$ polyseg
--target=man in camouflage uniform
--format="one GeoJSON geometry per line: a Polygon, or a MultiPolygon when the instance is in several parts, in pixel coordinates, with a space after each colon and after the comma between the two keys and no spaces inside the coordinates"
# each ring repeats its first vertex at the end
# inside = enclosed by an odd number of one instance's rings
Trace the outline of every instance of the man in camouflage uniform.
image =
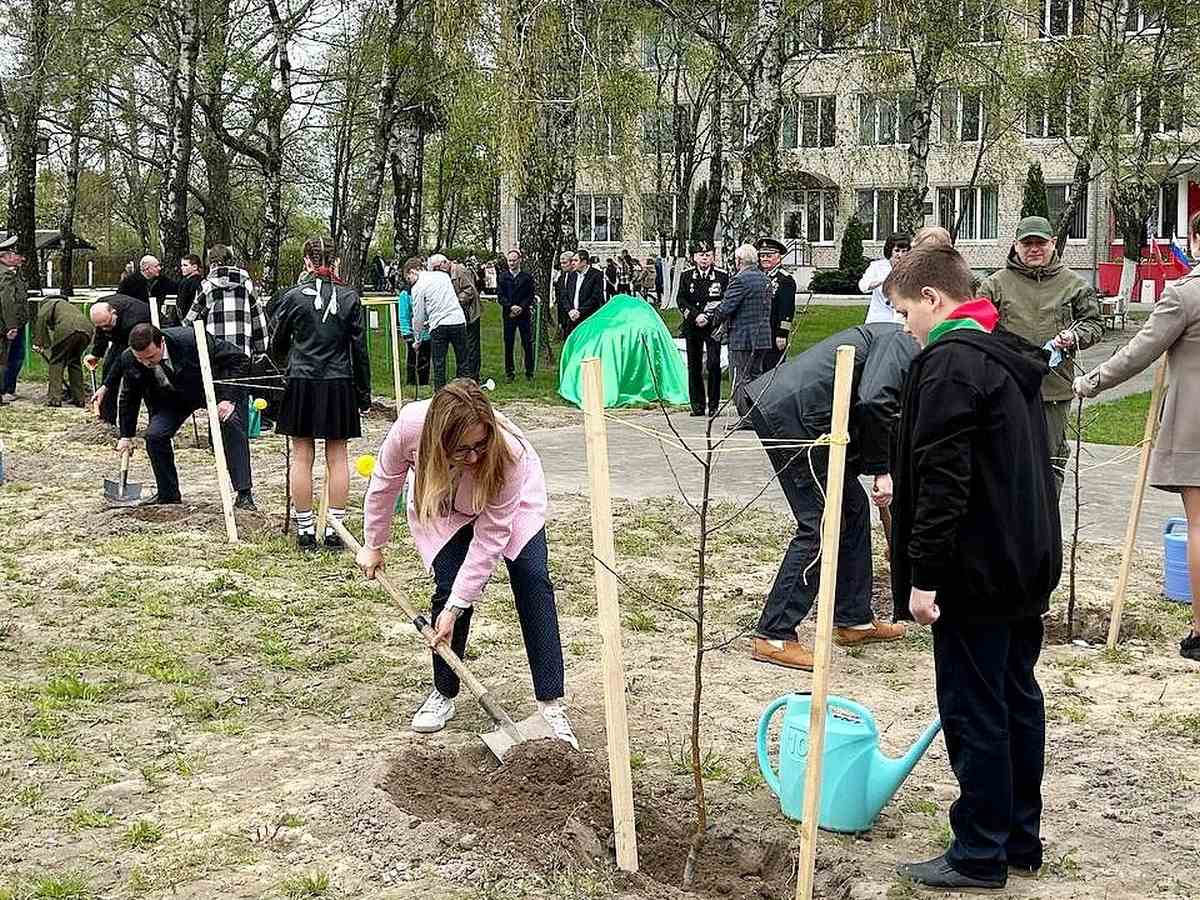
{"type": "MultiPolygon", "coordinates": [[[[7,366],[10,345],[18,338],[28,321],[28,302],[26,285],[20,270],[26,259],[16,249],[18,237],[14,235],[0,243],[0,372],[7,366]]],[[[0,395],[0,406],[7,401],[0,395]]]]}

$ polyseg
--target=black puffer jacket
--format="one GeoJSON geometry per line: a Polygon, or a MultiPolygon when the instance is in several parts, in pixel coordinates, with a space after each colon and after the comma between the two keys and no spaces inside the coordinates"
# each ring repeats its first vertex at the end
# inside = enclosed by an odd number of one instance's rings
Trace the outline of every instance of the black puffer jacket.
{"type": "Polygon", "coordinates": [[[310,281],[296,286],[287,291],[275,307],[275,326],[270,343],[270,356],[281,366],[286,366],[287,378],[322,380],[353,379],[358,394],[360,410],[371,406],[371,383],[369,359],[366,346],[362,307],[358,294],[352,288],[327,281],[310,281]],[[318,308],[318,286],[320,291],[318,308]]]}
{"type": "Polygon", "coordinates": [[[1043,351],[1016,335],[999,328],[995,333],[957,329],[938,338],[915,358],[905,387],[894,468],[893,535],[893,585],[896,619],[911,618],[908,606],[912,586],[936,591],[942,621],[967,624],[1001,623],[1044,614],[1062,572],[1061,525],[1040,389],[1048,369],[1043,351]]]}
{"type": "Polygon", "coordinates": [[[855,347],[848,465],[859,474],[876,475],[888,473],[891,436],[899,417],[902,385],[910,364],[920,349],[913,338],[895,323],[874,323],[857,326],[833,335],[749,383],[744,397],[738,399],[739,409],[753,405],[770,432],[766,436],[807,441],[828,433],[831,428],[837,347],[844,345],[855,347]]]}

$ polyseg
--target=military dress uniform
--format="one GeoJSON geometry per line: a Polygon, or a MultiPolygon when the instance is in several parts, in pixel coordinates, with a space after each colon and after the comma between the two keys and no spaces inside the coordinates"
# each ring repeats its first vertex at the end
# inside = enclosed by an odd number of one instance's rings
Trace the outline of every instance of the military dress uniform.
{"type": "MultiPolygon", "coordinates": [[[[0,264],[0,373],[7,367],[10,346],[13,342],[8,336],[11,331],[21,332],[25,327],[29,318],[27,288],[23,277],[19,269],[0,264]]],[[[15,247],[17,239],[15,235],[3,243],[0,248],[7,249],[15,247]]]]}
{"type": "MultiPolygon", "coordinates": [[[[772,294],[771,325],[773,341],[780,339],[790,342],[796,303],[796,282],[786,271],[782,263],[766,273],[772,294]]],[[[763,370],[768,371],[782,362],[786,354],[786,347],[781,351],[775,343],[764,355],[763,370]]],[[[787,253],[787,247],[780,241],[768,238],[760,240],[755,248],[761,251],[766,249],[775,250],[782,255],[787,253]]]]}
{"type": "Polygon", "coordinates": [[[695,318],[702,313],[712,313],[722,300],[730,278],[728,272],[712,266],[705,271],[693,266],[682,273],[677,296],[677,305],[683,315],[680,334],[685,341],[689,383],[689,395],[693,416],[715,415],[720,404],[722,371],[721,366],[721,343],[712,337],[713,322],[701,326],[695,325],[695,318]]]}

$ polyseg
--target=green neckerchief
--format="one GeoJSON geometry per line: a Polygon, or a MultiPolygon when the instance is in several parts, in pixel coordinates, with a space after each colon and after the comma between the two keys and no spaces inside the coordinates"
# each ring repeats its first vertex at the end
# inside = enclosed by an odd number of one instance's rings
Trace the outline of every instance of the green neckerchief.
{"type": "Polygon", "coordinates": [[[980,331],[985,331],[984,327],[974,319],[968,318],[957,318],[955,319],[948,319],[935,326],[929,333],[927,344],[932,344],[949,332],[962,329],[980,331]]]}

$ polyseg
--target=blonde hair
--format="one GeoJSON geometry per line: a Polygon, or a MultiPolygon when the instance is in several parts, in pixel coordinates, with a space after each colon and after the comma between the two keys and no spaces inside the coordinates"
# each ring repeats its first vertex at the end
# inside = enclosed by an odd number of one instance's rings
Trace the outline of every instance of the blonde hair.
{"type": "Polygon", "coordinates": [[[488,433],[474,471],[474,491],[471,499],[472,509],[459,512],[477,514],[493,501],[504,487],[506,470],[515,460],[504,438],[503,429],[482,389],[474,381],[459,378],[452,381],[435,393],[427,412],[418,448],[418,462],[414,490],[414,503],[418,520],[428,521],[448,515],[453,507],[456,482],[453,457],[468,430],[482,424],[488,433]]]}

